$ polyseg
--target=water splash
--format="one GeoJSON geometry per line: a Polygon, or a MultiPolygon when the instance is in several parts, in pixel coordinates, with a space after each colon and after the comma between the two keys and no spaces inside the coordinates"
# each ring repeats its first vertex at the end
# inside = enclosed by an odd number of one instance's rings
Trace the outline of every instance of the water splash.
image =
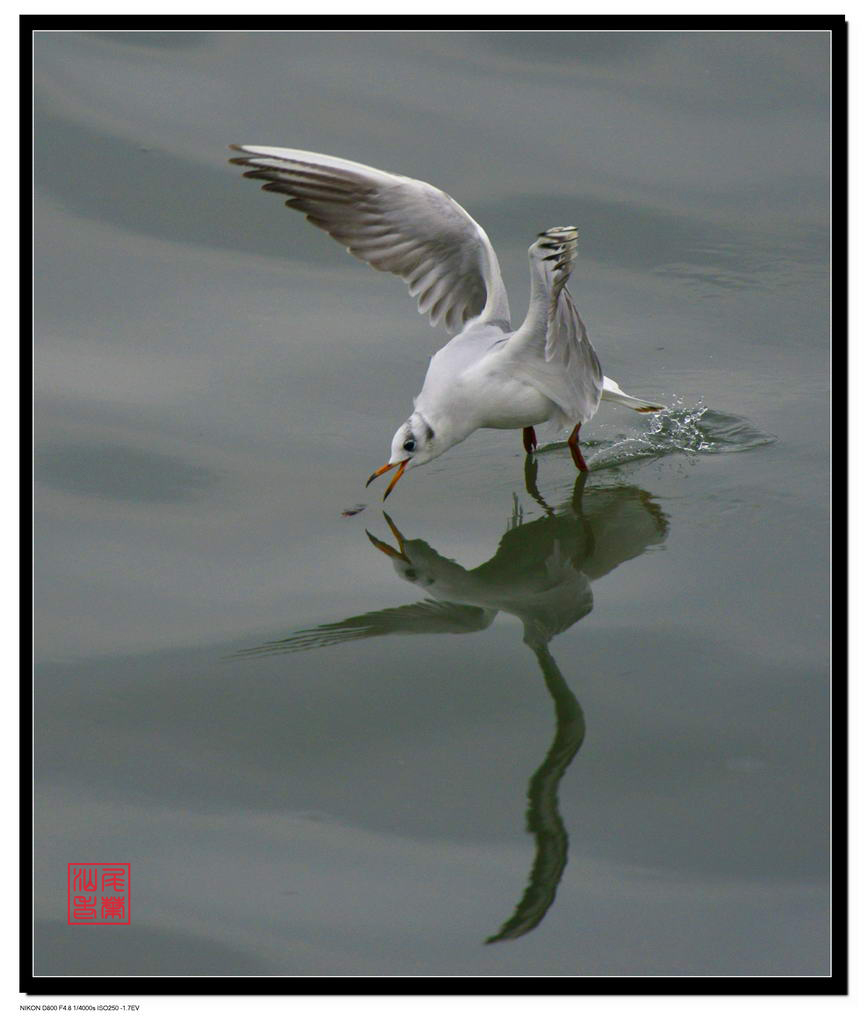
{"type": "MultiPolygon", "coordinates": [[[[610,439],[582,440],[582,446],[586,451],[590,468],[595,470],[614,467],[636,460],[674,454],[699,455],[726,454],[745,451],[777,441],[774,436],[759,430],[745,418],[710,409],[701,403],[694,407],[686,407],[677,400],[672,406],[650,417],[646,429],[635,435],[620,434],[610,439]]],[[[555,450],[566,446],[566,442],[556,442],[545,446],[540,451],[555,450]]]]}

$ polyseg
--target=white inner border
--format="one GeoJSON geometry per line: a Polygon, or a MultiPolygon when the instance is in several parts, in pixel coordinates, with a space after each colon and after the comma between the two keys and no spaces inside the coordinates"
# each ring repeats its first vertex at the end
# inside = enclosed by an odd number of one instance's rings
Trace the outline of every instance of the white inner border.
{"type": "MultiPolygon", "coordinates": [[[[505,1024],[532,1014],[589,1014],[592,1024],[647,1014],[662,1014],[669,1023],[726,1021],[730,1013],[747,1023],[783,1014],[784,1024],[811,1024],[814,1017],[862,1019],[862,893],[856,866],[864,862],[860,808],[863,757],[856,740],[864,726],[859,688],[863,677],[860,635],[853,628],[850,655],[850,801],[853,811],[850,823],[851,998],[736,997],[732,1003],[726,998],[678,997],[581,997],[578,1005],[569,997],[424,997],[240,997],[25,998],[17,993],[17,909],[12,895],[17,879],[17,844],[8,841],[0,850],[9,895],[5,921],[6,943],[0,969],[2,1003],[21,1017],[21,1005],[133,1003],[141,1005],[139,1015],[166,1021],[234,1021],[244,1016],[257,1021],[360,1019],[382,1024],[409,1019],[420,1024],[436,1021],[442,1012],[459,1020],[492,1018],[505,1024]]],[[[522,5],[504,0],[437,0],[433,3],[416,0],[306,0],[302,2],[259,0],[249,12],[219,0],[142,4],[91,0],[85,5],[69,0],[20,0],[15,11],[4,15],[1,37],[6,136],[14,139],[18,116],[18,14],[41,14],[147,14],[394,15],[394,30],[404,15],[488,15],[492,29],[498,16],[514,15],[630,14],[634,15],[757,14],[781,16],[845,13],[850,23],[849,73],[850,77],[850,424],[855,424],[854,387],[862,378],[861,331],[861,213],[856,183],[862,180],[861,133],[862,65],[858,48],[859,5],[851,0],[843,8],[791,0],[719,3],[631,0],[590,6],[557,0],[522,5]]],[[[17,501],[13,486],[2,506],[3,615],[1,619],[6,651],[17,651],[17,501]]],[[[14,337],[6,339],[0,417],[7,442],[2,450],[4,482],[17,479],[18,357],[14,337]]],[[[11,227],[17,220],[17,161],[13,158],[3,164],[7,258],[3,277],[4,309],[17,310],[17,238],[11,227]]],[[[2,717],[2,754],[6,780],[18,779],[17,688],[13,677],[5,689],[10,706],[2,717]]],[[[864,565],[864,543],[850,531],[850,624],[864,622],[855,569],[864,565]]],[[[860,452],[850,452],[850,509],[858,511],[863,489],[860,452]]],[[[5,821],[17,820],[17,789],[4,786],[5,821]]],[[[64,1016],[85,1017],[85,1011],[68,1011],[64,1016]]]]}

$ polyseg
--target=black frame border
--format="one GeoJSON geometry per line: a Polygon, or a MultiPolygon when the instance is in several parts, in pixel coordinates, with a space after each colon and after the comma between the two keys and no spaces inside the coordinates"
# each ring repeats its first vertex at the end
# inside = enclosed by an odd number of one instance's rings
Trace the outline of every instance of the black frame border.
{"type": "MultiPolygon", "coordinates": [[[[33,974],[32,777],[32,657],[29,671],[23,653],[33,650],[32,560],[21,559],[20,884],[19,986],[26,996],[291,995],[704,995],[848,995],[848,973],[848,397],[848,24],[844,15],[770,16],[765,15],[529,16],[499,16],[490,31],[829,31],[832,37],[831,176],[832,414],[832,800],[832,974],[827,976],[619,976],[590,977],[568,976],[233,976],[38,976],[33,974]]],[[[237,31],[444,32],[473,31],[471,16],[284,16],[130,15],[19,15],[21,351],[20,417],[21,497],[21,551],[32,553],[33,340],[32,335],[32,241],[32,37],[36,31],[237,31]]]]}

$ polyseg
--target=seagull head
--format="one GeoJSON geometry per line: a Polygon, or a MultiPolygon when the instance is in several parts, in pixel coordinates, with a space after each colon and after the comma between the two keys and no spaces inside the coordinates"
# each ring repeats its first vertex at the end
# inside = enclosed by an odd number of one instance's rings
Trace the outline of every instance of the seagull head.
{"type": "Polygon", "coordinates": [[[439,456],[446,448],[440,444],[438,436],[432,426],[421,413],[416,411],[396,431],[391,444],[390,460],[373,472],[367,481],[366,487],[376,478],[391,470],[396,470],[384,494],[385,500],[406,470],[423,464],[439,456]]]}
{"type": "Polygon", "coordinates": [[[447,569],[452,573],[454,569],[464,576],[465,570],[448,559],[444,558],[421,539],[407,540],[390,517],[385,511],[384,518],[398,545],[398,549],[380,540],[367,530],[367,536],[374,547],[389,557],[397,574],[404,580],[434,593],[431,589],[440,581],[447,583],[447,569]]]}

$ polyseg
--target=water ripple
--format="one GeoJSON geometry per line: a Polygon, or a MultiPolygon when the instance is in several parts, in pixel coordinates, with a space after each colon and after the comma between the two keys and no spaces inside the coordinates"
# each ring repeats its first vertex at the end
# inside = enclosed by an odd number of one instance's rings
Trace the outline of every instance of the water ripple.
{"type": "MultiPolygon", "coordinates": [[[[726,454],[745,451],[776,441],[776,437],[760,430],[746,419],[733,414],[710,409],[703,404],[692,407],[677,404],[649,417],[646,429],[635,435],[620,434],[610,439],[583,440],[590,467],[595,470],[615,467],[635,460],[679,453],[694,455],[726,454]]],[[[544,445],[540,452],[556,450],[566,446],[566,441],[544,445]]]]}

